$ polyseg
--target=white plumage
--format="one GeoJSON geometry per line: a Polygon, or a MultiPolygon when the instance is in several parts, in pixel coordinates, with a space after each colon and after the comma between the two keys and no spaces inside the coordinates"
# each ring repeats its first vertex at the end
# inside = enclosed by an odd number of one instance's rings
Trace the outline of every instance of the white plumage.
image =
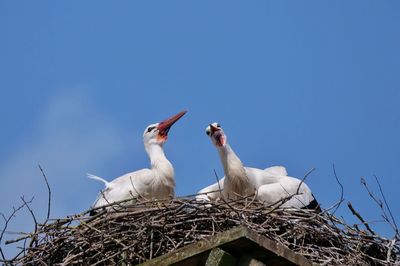
{"type": "Polygon", "coordinates": [[[206,131],[219,153],[224,170],[225,177],[218,182],[199,191],[198,200],[215,201],[221,198],[228,199],[226,198],[234,199],[238,197],[250,196],[256,194],[259,201],[263,202],[268,205],[276,203],[281,200],[288,199],[279,207],[288,208],[307,208],[320,209],[311,191],[307,185],[299,179],[288,176],[285,168],[281,166],[276,166],[263,169],[244,167],[241,161],[227,142],[227,137],[218,123],[213,123],[208,126],[206,131]]]}
{"type": "Polygon", "coordinates": [[[162,122],[150,125],[146,128],[143,134],[143,140],[146,151],[150,159],[151,165],[151,169],[143,169],[123,175],[109,182],[102,178],[88,173],[88,177],[105,183],[105,188],[100,192],[92,207],[95,208],[119,201],[130,199],[141,199],[145,200],[152,199],[165,199],[174,196],[174,192],[175,184],[173,167],[166,157],[163,150],[163,145],[166,141],[168,136],[168,132],[172,125],[186,113],[186,110],[162,122]]]}

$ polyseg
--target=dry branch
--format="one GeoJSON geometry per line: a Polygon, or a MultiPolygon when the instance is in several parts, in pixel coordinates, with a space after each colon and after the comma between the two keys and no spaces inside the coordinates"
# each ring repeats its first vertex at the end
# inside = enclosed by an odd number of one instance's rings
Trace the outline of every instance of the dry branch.
{"type": "Polygon", "coordinates": [[[49,221],[51,206],[51,189],[46,175],[43,169],[39,163],[38,166],[45,181],[48,193],[48,201],[47,212],[46,221],[43,223],[47,223],[48,219],[49,221]]]}

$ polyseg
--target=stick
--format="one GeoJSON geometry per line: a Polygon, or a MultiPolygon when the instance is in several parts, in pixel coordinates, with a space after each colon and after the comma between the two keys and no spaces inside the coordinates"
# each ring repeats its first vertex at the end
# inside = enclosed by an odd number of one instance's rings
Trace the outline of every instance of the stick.
{"type": "Polygon", "coordinates": [[[47,177],[42,168],[40,164],[38,164],[38,166],[41,172],[46,184],[48,192],[48,199],[47,214],[45,222],[42,224],[46,224],[49,219],[50,215],[51,205],[51,190],[47,177]]]}
{"type": "Polygon", "coordinates": [[[372,235],[376,235],[376,234],[370,227],[366,221],[365,223],[365,221],[359,213],[355,210],[350,202],[348,202],[348,207],[352,213],[354,215],[363,223],[366,228],[372,235]]]}

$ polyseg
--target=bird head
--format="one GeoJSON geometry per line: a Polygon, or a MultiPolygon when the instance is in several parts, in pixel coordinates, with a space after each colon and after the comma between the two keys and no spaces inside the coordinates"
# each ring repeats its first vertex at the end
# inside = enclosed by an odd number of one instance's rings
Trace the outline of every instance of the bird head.
{"type": "Polygon", "coordinates": [[[210,124],[206,129],[206,134],[210,137],[213,144],[217,147],[225,147],[225,146],[227,142],[227,137],[224,132],[219,123],[213,122],[215,123],[210,124]]]}
{"type": "Polygon", "coordinates": [[[183,111],[161,122],[153,124],[147,126],[143,134],[143,138],[145,143],[151,144],[152,143],[161,145],[166,142],[168,137],[168,133],[173,124],[179,120],[187,111],[183,111]]]}

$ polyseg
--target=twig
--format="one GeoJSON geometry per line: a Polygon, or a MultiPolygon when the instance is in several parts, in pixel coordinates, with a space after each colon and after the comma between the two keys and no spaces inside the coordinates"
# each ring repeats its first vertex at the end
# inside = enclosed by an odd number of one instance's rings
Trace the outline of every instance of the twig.
{"type": "Polygon", "coordinates": [[[40,164],[38,164],[38,166],[41,172],[46,184],[48,192],[48,199],[47,214],[45,222],[42,224],[46,224],[48,221],[50,216],[51,204],[51,189],[46,175],[40,164]]]}
{"type": "MultiPolygon", "coordinates": [[[[141,198],[145,201],[147,201],[150,199],[145,198],[136,188],[133,183],[132,178],[133,177],[129,176],[131,185],[132,187],[140,198],[141,198]]],[[[133,196],[131,192],[131,194],[132,198],[137,198],[133,196]]]]}
{"type": "Polygon", "coordinates": [[[299,194],[299,191],[301,186],[304,182],[307,177],[314,171],[315,171],[316,168],[313,168],[309,170],[304,176],[299,184],[297,189],[296,194],[299,194]]]}
{"type": "Polygon", "coordinates": [[[365,223],[365,221],[359,213],[355,210],[350,202],[348,202],[348,207],[352,213],[354,215],[363,223],[366,228],[372,235],[376,235],[376,234],[370,227],[366,221],[365,223]]]}
{"type": "Polygon", "coordinates": [[[336,180],[340,187],[340,198],[337,205],[336,206],[335,210],[331,213],[334,214],[335,214],[338,209],[343,201],[344,201],[344,190],[343,186],[338,177],[336,171],[335,164],[332,165],[333,169],[334,176],[336,180]]]}
{"type": "MultiPolygon", "coordinates": [[[[390,220],[385,210],[384,205],[381,200],[377,198],[369,188],[366,181],[362,176],[361,179],[361,184],[364,186],[368,193],[370,197],[374,200],[381,210],[383,215],[382,216],[385,221],[391,226],[395,233],[395,237],[400,240],[400,238],[398,228],[393,217],[394,216],[390,216],[392,217],[393,224],[390,220]]],[[[381,193],[382,196],[383,194],[383,192],[379,182],[375,176],[377,182],[381,193]]],[[[390,210],[388,207],[388,205],[384,197],[385,204],[391,214],[390,210]]]]}
{"type": "Polygon", "coordinates": [[[5,256],[1,247],[1,243],[3,239],[4,235],[9,224],[9,223],[14,216],[15,218],[15,214],[25,206],[26,205],[22,205],[17,208],[13,208],[13,210],[11,214],[7,217],[2,213],[0,211],[0,214],[4,220],[5,222],[5,223],[1,232],[0,237],[0,253],[2,257],[3,261],[7,261],[6,260],[5,256]]]}
{"type": "Polygon", "coordinates": [[[220,194],[221,200],[224,196],[221,188],[219,181],[220,183],[219,177],[215,169],[213,169],[215,177],[216,177],[217,182],[220,194]]]}
{"type": "Polygon", "coordinates": [[[392,239],[389,244],[388,247],[388,249],[386,261],[389,262],[390,262],[390,260],[393,248],[396,242],[396,239],[392,239]]]}
{"type": "MultiPolygon", "coordinates": [[[[390,208],[388,203],[387,202],[386,198],[380,183],[376,175],[374,175],[375,180],[379,188],[380,192],[380,193],[384,201],[386,208],[388,211],[391,218],[391,221],[393,224],[394,229],[396,238],[399,240],[400,240],[399,230],[397,226],[396,222],[393,216],[390,208]]],[[[385,212],[383,213],[387,216],[385,212]]],[[[382,210],[384,211],[383,207],[382,210]]],[[[388,218],[387,220],[389,220],[388,218]]]]}
{"type": "Polygon", "coordinates": [[[34,222],[34,229],[33,236],[35,236],[31,238],[31,243],[30,241],[29,247],[32,247],[33,243],[37,238],[36,239],[36,235],[38,228],[38,223],[34,213],[30,207],[29,204],[33,201],[34,197],[29,201],[27,202],[25,201],[24,196],[21,196],[21,199],[28,210],[29,211],[34,222]]]}
{"type": "Polygon", "coordinates": [[[154,233],[153,229],[151,229],[150,240],[150,254],[149,259],[152,259],[153,257],[153,239],[154,233]]]}

